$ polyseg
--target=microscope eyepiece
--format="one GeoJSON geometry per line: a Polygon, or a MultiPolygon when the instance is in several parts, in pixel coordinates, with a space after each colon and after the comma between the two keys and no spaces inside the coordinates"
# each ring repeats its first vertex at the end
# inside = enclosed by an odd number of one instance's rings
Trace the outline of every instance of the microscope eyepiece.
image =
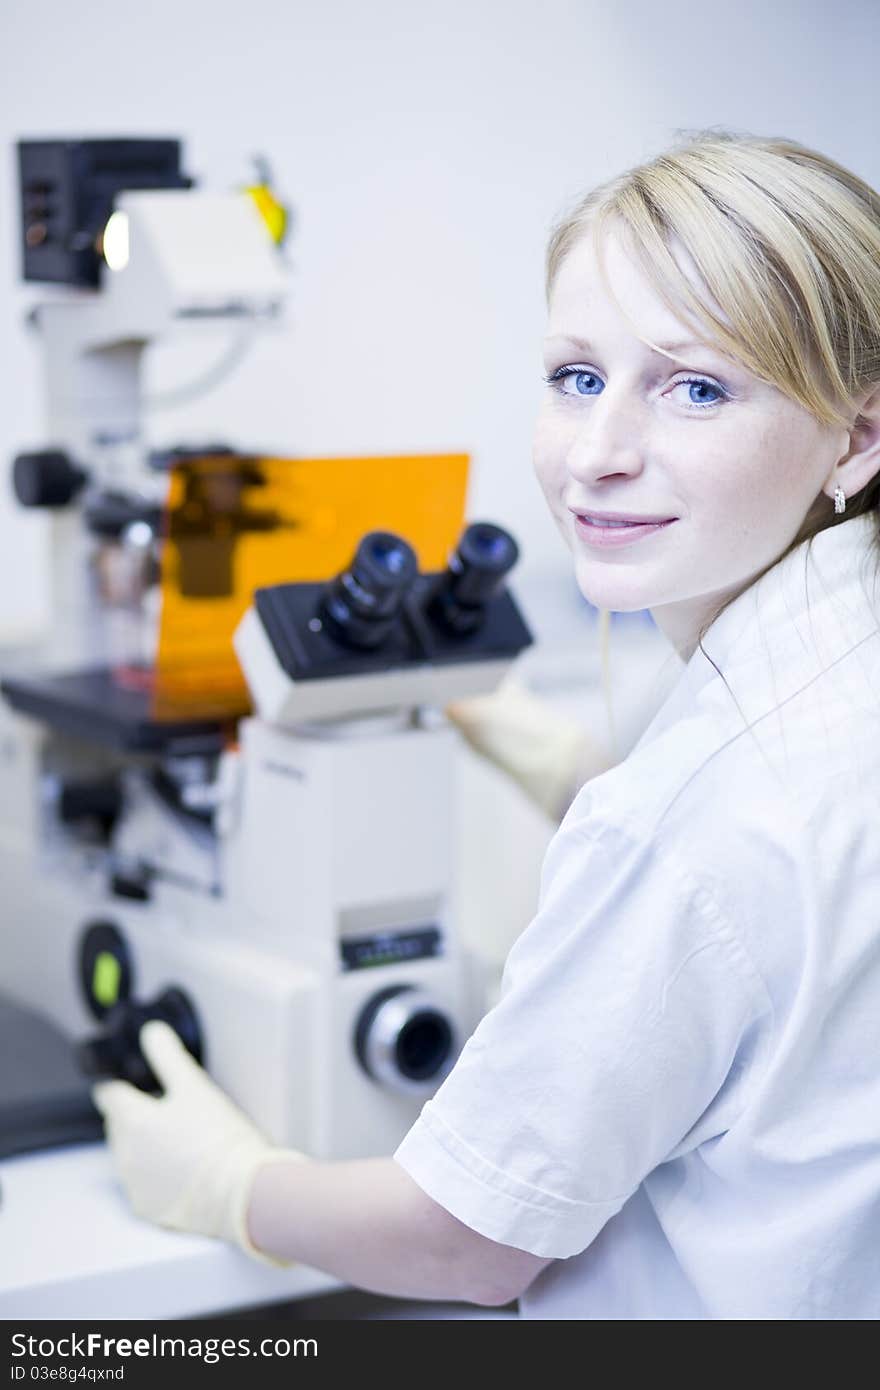
{"type": "Polygon", "coordinates": [[[513,537],[499,526],[485,522],[476,522],[467,527],[449,560],[447,570],[441,577],[427,607],[428,614],[451,632],[460,635],[474,631],[481,625],[486,604],[502,586],[506,576],[516,563],[519,555],[518,547],[513,537]]]}
{"type": "Polygon", "coordinates": [[[397,618],[406,593],[418,572],[417,556],[406,541],[390,532],[375,531],[363,536],[349,566],[330,582],[320,605],[320,615],[336,637],[347,645],[360,649],[373,649],[384,640],[397,618]]]}
{"type": "Polygon", "coordinates": [[[395,576],[402,574],[407,570],[409,556],[413,555],[410,548],[389,533],[371,533],[366,539],[367,545],[365,557],[377,571],[395,576]]]}

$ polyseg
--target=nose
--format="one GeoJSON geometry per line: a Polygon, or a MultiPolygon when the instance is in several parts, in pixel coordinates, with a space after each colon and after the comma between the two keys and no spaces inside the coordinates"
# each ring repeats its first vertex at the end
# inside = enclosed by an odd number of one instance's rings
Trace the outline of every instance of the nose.
{"type": "Polygon", "coordinates": [[[641,415],[638,401],[628,391],[607,386],[585,411],[579,414],[568,448],[566,463],[570,476],[580,483],[588,485],[607,477],[638,474],[644,466],[644,445],[641,415]]]}

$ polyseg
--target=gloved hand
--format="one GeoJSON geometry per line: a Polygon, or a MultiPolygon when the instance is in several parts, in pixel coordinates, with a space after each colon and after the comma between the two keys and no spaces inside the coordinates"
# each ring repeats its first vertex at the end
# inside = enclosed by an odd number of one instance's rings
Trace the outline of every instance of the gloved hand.
{"type": "Polygon", "coordinates": [[[512,679],[508,680],[493,693],[459,700],[446,706],[444,713],[476,751],[509,775],[538,806],[555,821],[561,821],[580,785],[614,765],[615,759],[604,746],[590,737],[578,722],[559,712],[512,679]]]}
{"type": "Polygon", "coordinates": [[[266,1162],[305,1157],[297,1151],[275,1148],[207,1075],[168,1025],[156,1019],[143,1025],[139,1037],[141,1048],[165,1093],[156,1099],[123,1081],[98,1082],[92,1089],[93,1100],[104,1118],[106,1135],[120,1176],[135,1213],[160,1225],[229,1240],[262,1262],[278,1265],[288,1263],[263,1254],[250,1242],[246,1222],[250,1193],[257,1170],[266,1162]]]}

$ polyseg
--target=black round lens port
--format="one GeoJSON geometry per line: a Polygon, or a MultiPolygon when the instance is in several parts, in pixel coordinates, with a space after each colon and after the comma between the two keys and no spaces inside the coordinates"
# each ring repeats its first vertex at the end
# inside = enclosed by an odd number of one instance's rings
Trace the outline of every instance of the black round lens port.
{"type": "Polygon", "coordinates": [[[423,988],[410,985],[394,985],[381,990],[365,1004],[357,1021],[353,1040],[356,1055],[365,1072],[377,1083],[391,1090],[407,1094],[426,1094],[435,1088],[450,1069],[457,1049],[455,1028],[452,1018],[423,988]]]}
{"type": "Polygon", "coordinates": [[[441,1014],[432,1010],[426,1010],[414,1015],[402,1028],[397,1040],[396,1049],[397,1064],[401,1074],[408,1079],[415,1081],[423,1081],[436,1076],[448,1058],[452,1045],[452,1033],[448,1020],[441,1014]]]}

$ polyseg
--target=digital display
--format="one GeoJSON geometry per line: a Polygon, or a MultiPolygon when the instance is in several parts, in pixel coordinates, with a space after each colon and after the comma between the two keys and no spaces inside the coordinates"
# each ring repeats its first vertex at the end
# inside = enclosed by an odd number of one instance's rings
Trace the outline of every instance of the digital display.
{"type": "Polygon", "coordinates": [[[342,941],[340,946],[343,968],[347,970],[361,969],[438,956],[442,953],[442,937],[439,927],[430,926],[375,934],[368,937],[352,938],[342,941]]]}

